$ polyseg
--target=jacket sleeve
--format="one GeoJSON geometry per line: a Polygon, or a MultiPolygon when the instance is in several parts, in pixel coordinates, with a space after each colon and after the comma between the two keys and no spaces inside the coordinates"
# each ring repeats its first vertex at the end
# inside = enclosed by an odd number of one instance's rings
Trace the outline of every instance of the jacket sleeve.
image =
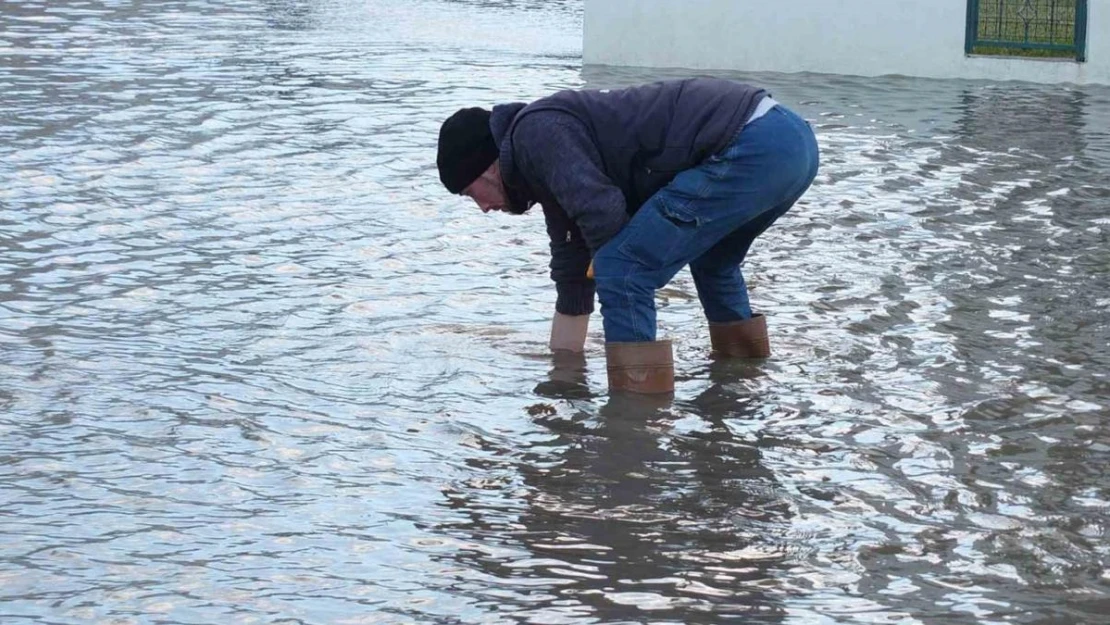
{"type": "Polygon", "coordinates": [[[557,111],[538,111],[527,116],[518,123],[513,138],[516,161],[527,179],[548,191],[578,228],[590,253],[594,254],[620,231],[629,220],[623,193],[605,172],[601,155],[585,125],[569,114],[557,111]]]}
{"type": "Polygon", "coordinates": [[[551,277],[556,283],[557,296],[556,307],[557,312],[568,315],[583,315],[593,312],[595,288],[594,281],[586,277],[591,257],[588,249],[577,227],[559,206],[551,205],[544,205],[543,210],[550,242],[551,258],[550,265],[551,277]]]}

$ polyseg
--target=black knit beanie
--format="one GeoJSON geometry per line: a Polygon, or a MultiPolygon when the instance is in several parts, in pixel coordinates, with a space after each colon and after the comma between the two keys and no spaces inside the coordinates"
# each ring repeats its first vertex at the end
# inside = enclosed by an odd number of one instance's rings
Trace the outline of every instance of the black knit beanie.
{"type": "Polygon", "coordinates": [[[439,136],[437,162],[440,178],[445,187],[453,194],[458,194],[482,175],[498,158],[499,153],[490,128],[490,112],[484,109],[475,107],[460,110],[447,119],[442,125],[439,136]]]}

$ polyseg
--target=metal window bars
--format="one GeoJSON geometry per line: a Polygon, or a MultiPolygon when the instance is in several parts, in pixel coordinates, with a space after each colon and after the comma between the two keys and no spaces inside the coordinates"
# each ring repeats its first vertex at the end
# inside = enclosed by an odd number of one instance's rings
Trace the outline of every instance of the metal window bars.
{"type": "Polygon", "coordinates": [[[1081,62],[1086,60],[1087,8],[1088,0],[968,0],[966,50],[967,54],[1010,55],[1027,55],[1072,58],[1081,62]]]}

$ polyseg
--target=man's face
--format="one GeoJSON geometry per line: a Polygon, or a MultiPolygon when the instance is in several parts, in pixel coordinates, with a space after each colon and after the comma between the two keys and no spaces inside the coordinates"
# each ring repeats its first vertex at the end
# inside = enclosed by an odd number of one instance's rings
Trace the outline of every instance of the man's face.
{"type": "Polygon", "coordinates": [[[509,201],[501,180],[499,169],[499,165],[496,161],[483,174],[470,185],[462,191],[462,195],[466,196],[474,200],[483,212],[498,211],[509,212],[509,201]]]}

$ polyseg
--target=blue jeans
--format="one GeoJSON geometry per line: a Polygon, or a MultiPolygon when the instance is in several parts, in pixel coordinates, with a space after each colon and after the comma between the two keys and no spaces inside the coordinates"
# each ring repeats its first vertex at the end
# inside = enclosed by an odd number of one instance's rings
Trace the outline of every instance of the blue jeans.
{"type": "Polygon", "coordinates": [[[689,264],[704,312],[709,322],[730,322],[752,317],[747,289],[740,267],[754,239],[796,203],[815,178],[819,160],[816,138],[806,121],[781,105],[746,126],[725,149],[694,168],[680,173],[641,207],[623,229],[594,255],[594,273],[607,342],[654,342],[656,335],[655,291],[667,284],[682,267],[689,264]]]}

